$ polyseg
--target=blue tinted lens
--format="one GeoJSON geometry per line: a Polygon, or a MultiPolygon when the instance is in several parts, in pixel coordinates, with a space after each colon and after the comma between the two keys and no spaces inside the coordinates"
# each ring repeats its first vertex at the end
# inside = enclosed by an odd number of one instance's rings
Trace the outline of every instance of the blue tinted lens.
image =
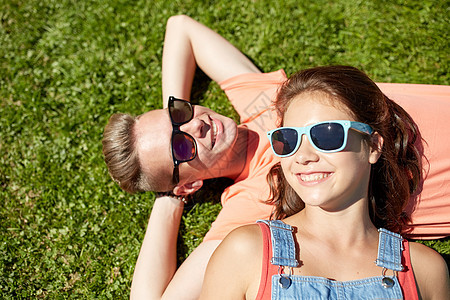
{"type": "Polygon", "coordinates": [[[195,142],[192,137],[186,134],[182,133],[177,133],[173,135],[172,140],[172,149],[173,155],[178,162],[183,162],[191,160],[195,157],[196,153],[196,149],[195,142]]]}
{"type": "Polygon", "coordinates": [[[344,129],[342,125],[338,123],[322,123],[324,124],[319,124],[312,127],[310,131],[310,134],[312,141],[315,145],[318,148],[325,151],[330,151],[338,149],[343,146],[344,140],[344,129]]]}
{"type": "Polygon", "coordinates": [[[294,151],[297,144],[298,134],[296,130],[291,128],[282,128],[272,133],[271,137],[272,141],[272,147],[274,151],[277,155],[286,155],[291,153],[294,151]]]}

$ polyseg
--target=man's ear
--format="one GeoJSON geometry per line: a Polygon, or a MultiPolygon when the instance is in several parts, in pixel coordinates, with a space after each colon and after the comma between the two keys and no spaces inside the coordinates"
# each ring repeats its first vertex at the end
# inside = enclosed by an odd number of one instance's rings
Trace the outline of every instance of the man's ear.
{"type": "Polygon", "coordinates": [[[382,136],[377,132],[374,132],[371,137],[372,145],[370,152],[369,159],[369,163],[371,164],[375,164],[378,160],[382,153],[383,146],[384,140],[382,136]]]}
{"type": "Polygon", "coordinates": [[[195,192],[201,188],[203,184],[203,180],[196,180],[194,181],[188,182],[181,185],[178,185],[174,187],[173,192],[176,195],[182,196],[191,194],[195,192]]]}

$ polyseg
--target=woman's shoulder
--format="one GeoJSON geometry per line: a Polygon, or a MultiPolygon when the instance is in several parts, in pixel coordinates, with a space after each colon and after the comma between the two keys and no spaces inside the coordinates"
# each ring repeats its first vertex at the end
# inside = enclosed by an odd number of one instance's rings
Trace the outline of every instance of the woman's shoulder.
{"type": "Polygon", "coordinates": [[[410,251],[411,259],[413,265],[417,265],[420,267],[423,265],[427,266],[427,268],[431,267],[435,267],[447,272],[447,268],[446,263],[444,259],[438,252],[431,248],[423,244],[416,242],[409,242],[410,251]]]}
{"type": "Polygon", "coordinates": [[[450,283],[447,265],[443,257],[436,251],[422,244],[415,242],[410,242],[409,245],[410,249],[411,263],[419,290],[420,295],[424,299],[446,299],[450,293],[450,283]]]}
{"type": "Polygon", "coordinates": [[[261,249],[262,245],[262,235],[261,230],[258,224],[251,224],[242,226],[235,229],[222,241],[221,247],[226,247],[228,251],[232,251],[234,254],[247,255],[250,253],[254,253],[255,249],[261,249]]]}
{"type": "Polygon", "coordinates": [[[259,276],[261,276],[261,258],[262,248],[261,233],[258,224],[252,225],[245,225],[234,230],[223,240],[210,259],[205,276],[202,294],[203,298],[208,299],[243,299],[243,295],[252,295],[256,296],[259,284],[259,276]]]}

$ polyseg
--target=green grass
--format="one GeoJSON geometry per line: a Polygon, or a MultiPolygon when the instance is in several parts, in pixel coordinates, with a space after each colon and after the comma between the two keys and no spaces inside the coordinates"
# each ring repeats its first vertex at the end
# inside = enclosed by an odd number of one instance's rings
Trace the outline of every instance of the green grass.
{"type": "MultiPolygon", "coordinates": [[[[183,13],[192,16],[222,34],[244,52],[265,72],[284,68],[288,74],[305,67],[328,64],[349,64],[361,68],[377,81],[440,84],[449,84],[448,6],[446,1],[374,1],[325,0],[304,1],[290,0],[274,2],[264,0],[242,1],[185,1],[139,0],[134,1],[0,0],[0,189],[0,289],[2,299],[127,298],[134,266],[154,198],[152,193],[131,196],[121,191],[108,176],[101,154],[101,139],[104,126],[112,112],[142,113],[161,106],[161,59],[165,22],[170,15],[183,13]]],[[[199,243],[220,208],[214,181],[205,194],[206,202],[197,197],[195,206],[185,212],[182,224],[179,257],[183,258],[199,243]]],[[[206,84],[197,101],[227,115],[236,116],[216,83],[206,84]]],[[[450,253],[449,239],[427,243],[448,257],[450,253]]]]}

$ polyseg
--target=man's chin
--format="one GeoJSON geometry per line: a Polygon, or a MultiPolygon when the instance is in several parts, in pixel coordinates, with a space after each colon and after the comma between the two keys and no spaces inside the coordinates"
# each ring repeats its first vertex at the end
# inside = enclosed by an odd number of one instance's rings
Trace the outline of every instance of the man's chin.
{"type": "Polygon", "coordinates": [[[229,119],[227,123],[223,122],[224,128],[224,130],[221,137],[219,141],[216,141],[216,145],[223,149],[225,149],[233,147],[236,142],[238,138],[238,128],[236,123],[231,119],[229,119]]]}

